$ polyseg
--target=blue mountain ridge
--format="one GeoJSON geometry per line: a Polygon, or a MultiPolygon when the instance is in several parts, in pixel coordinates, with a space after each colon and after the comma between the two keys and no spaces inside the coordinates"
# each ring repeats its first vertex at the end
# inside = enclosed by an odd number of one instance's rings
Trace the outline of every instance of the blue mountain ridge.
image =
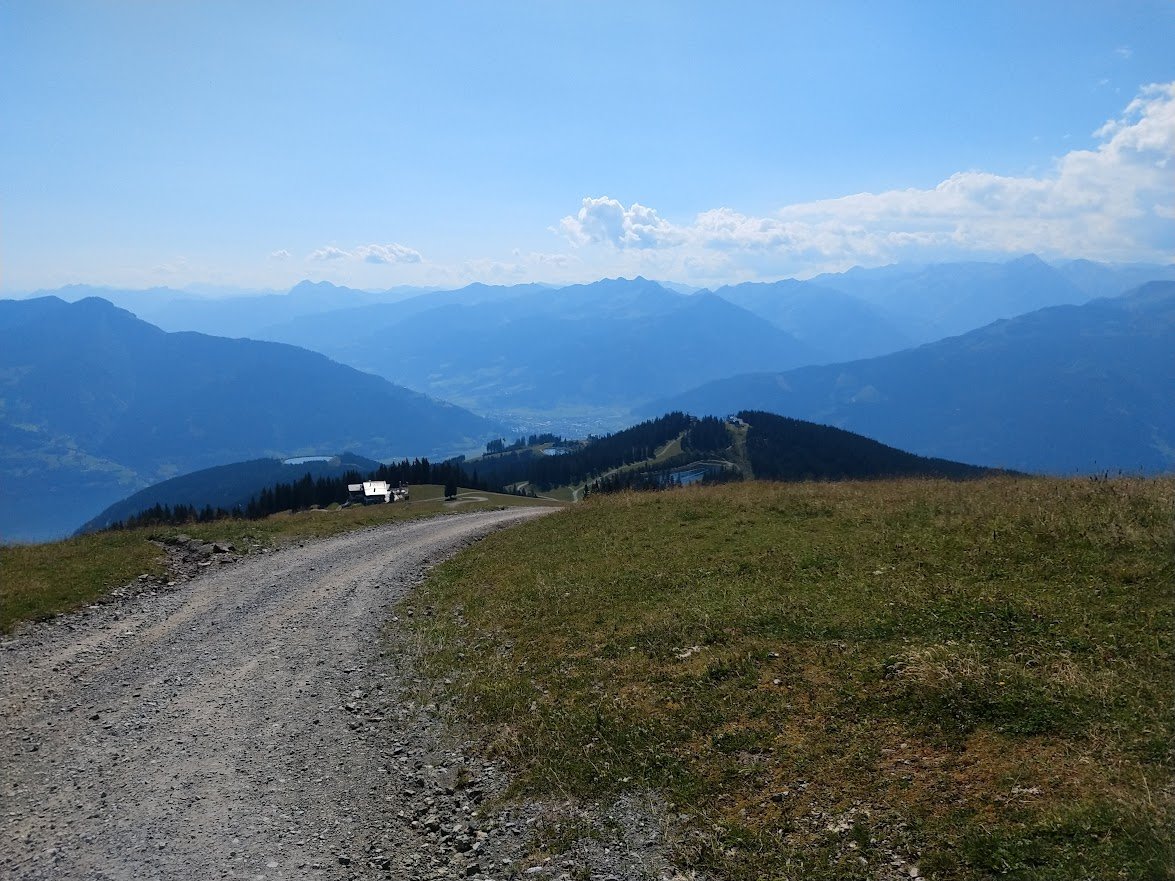
{"type": "Polygon", "coordinates": [[[167,333],[96,297],[68,303],[54,297],[0,302],[0,442],[5,491],[0,509],[0,538],[30,540],[66,533],[112,502],[152,482],[205,467],[262,456],[358,450],[377,458],[465,452],[501,432],[501,426],[467,411],[337,363],[320,354],[283,344],[219,338],[191,332],[167,333]]]}
{"type": "Polygon", "coordinates": [[[1117,472],[1153,474],[1175,471],[1175,282],[1151,282],[1121,297],[1096,299],[1083,305],[1050,307],[937,342],[885,356],[832,365],[730,377],[648,404],[648,414],[680,409],[699,415],[758,409],[850,430],[911,452],[992,467],[1055,474],[1117,472]]]}

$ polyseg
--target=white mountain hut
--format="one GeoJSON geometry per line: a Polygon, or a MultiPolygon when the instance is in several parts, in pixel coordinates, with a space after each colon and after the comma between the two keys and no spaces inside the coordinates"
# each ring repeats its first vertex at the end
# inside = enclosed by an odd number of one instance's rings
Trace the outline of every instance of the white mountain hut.
{"type": "Polygon", "coordinates": [[[393,501],[394,491],[386,481],[365,481],[358,484],[348,484],[348,499],[350,503],[375,504],[385,504],[393,501]]]}

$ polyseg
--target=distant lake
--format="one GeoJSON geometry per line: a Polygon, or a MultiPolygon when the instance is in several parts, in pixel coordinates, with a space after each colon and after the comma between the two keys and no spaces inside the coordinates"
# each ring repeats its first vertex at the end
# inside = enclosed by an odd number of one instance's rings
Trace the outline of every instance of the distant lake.
{"type": "Polygon", "coordinates": [[[727,466],[721,463],[703,463],[670,470],[669,472],[661,472],[657,479],[660,486],[688,486],[700,482],[710,476],[721,473],[726,470],[727,466]]]}
{"type": "Polygon", "coordinates": [[[675,482],[682,486],[687,486],[701,481],[710,473],[710,469],[704,468],[696,468],[685,471],[673,473],[673,478],[675,482]]]}

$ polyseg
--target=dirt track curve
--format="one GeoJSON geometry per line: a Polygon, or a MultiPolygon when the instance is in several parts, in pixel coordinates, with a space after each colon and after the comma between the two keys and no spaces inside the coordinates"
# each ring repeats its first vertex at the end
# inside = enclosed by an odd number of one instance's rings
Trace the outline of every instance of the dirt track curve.
{"type": "Polygon", "coordinates": [[[502,875],[478,856],[486,834],[477,830],[476,793],[465,793],[419,742],[429,724],[399,705],[404,685],[382,653],[390,606],[418,581],[426,567],[488,532],[550,510],[517,508],[393,524],[215,567],[178,590],[128,600],[27,629],[2,644],[0,702],[6,739],[0,754],[0,875],[7,879],[412,878],[502,875]]]}

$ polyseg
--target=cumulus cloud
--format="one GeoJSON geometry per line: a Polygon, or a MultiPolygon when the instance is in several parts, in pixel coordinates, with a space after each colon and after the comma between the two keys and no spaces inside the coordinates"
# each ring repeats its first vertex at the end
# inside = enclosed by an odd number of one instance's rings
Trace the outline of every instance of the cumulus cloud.
{"type": "Polygon", "coordinates": [[[653,248],[676,244],[681,241],[681,233],[654,210],[636,203],[626,208],[617,200],[608,197],[584,198],[579,212],[574,216],[565,217],[559,222],[560,230],[574,244],[606,242],[619,247],[653,248]]]}
{"type": "Polygon", "coordinates": [[[292,255],[287,249],[280,249],[272,252],[269,254],[270,259],[279,260],[288,260],[292,255]]]}
{"type": "Polygon", "coordinates": [[[1094,132],[1096,147],[1065,153],[1048,174],[1037,177],[1005,176],[982,171],[958,172],[930,189],[910,189],[860,194],[787,206],[769,216],[755,217],[723,206],[700,213],[688,224],[674,225],[651,208],[635,203],[629,208],[609,197],[584,199],[578,212],[560,220],[559,231],[575,246],[603,245],[624,252],[654,249],[662,253],[662,262],[714,272],[757,266],[782,271],[879,263],[902,259],[949,259],[968,254],[1016,254],[1033,251],[1052,256],[1079,256],[1108,260],[1170,260],[1175,244],[1175,226],[1172,222],[1175,186],[1175,83],[1147,85],[1120,115],[1094,132]]]}

